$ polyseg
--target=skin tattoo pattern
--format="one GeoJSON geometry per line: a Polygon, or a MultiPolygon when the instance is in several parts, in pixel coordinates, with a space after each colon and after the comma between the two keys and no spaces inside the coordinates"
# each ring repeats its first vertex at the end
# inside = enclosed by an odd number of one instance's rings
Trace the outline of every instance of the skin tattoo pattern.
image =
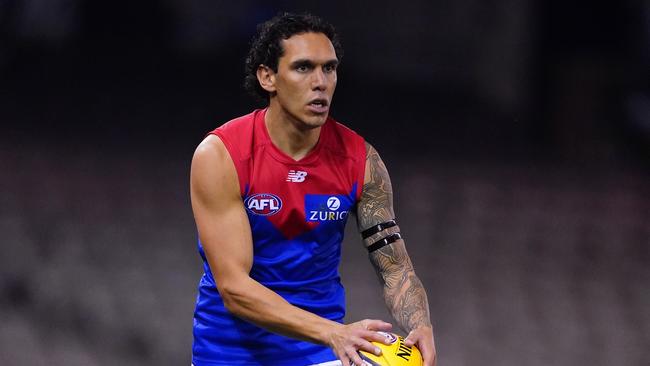
{"type": "MultiPolygon", "coordinates": [[[[421,282],[415,273],[411,262],[402,239],[369,253],[370,260],[384,289],[384,299],[391,313],[401,328],[408,332],[422,326],[431,326],[429,314],[429,308],[426,294],[421,282]]],[[[357,210],[357,221],[359,232],[363,230],[394,218],[392,185],[387,169],[376,150],[370,145],[366,143],[367,163],[369,170],[370,181],[364,184],[362,195],[357,210]]],[[[366,247],[378,240],[391,234],[400,231],[398,226],[394,226],[376,234],[364,240],[366,247]]]]}

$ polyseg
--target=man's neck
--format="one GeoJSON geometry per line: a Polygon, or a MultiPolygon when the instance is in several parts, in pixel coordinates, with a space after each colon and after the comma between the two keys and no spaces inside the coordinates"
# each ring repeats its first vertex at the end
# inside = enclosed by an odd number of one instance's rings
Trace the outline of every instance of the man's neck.
{"type": "Polygon", "coordinates": [[[299,121],[296,121],[295,118],[287,114],[281,107],[271,104],[268,109],[265,116],[265,124],[270,137],[273,144],[283,152],[295,160],[299,160],[306,156],[316,145],[319,139],[321,127],[312,128],[308,128],[299,121]]]}

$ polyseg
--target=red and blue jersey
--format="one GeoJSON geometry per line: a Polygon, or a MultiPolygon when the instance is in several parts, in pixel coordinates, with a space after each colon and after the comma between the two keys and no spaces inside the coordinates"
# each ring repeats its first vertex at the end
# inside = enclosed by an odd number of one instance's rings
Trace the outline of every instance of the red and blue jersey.
{"type": "MultiPolygon", "coordinates": [[[[347,219],[360,197],[363,184],[366,153],[364,139],[354,132],[330,118],[323,124],[317,145],[303,158],[296,161],[281,151],[272,143],[264,122],[265,110],[257,110],[252,113],[230,121],[213,131],[224,143],[236,167],[243,203],[249,219],[253,239],[254,255],[250,276],[296,306],[333,321],[342,322],[345,314],[345,296],[338,271],[344,230],[347,219]]],[[[229,365],[254,365],[301,366],[335,360],[333,352],[327,347],[277,335],[230,314],[225,307],[217,289],[200,241],[198,245],[204,267],[204,274],[201,278],[194,319],[193,365],[198,366],[229,365]]]]}

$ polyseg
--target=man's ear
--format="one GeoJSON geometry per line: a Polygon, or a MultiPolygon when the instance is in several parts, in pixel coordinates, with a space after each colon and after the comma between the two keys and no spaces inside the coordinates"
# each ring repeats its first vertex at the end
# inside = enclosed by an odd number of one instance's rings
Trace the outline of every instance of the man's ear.
{"type": "Polygon", "coordinates": [[[262,88],[270,93],[274,93],[276,90],[275,83],[276,77],[275,79],[276,74],[271,68],[265,65],[260,64],[257,69],[257,78],[262,88]]]}

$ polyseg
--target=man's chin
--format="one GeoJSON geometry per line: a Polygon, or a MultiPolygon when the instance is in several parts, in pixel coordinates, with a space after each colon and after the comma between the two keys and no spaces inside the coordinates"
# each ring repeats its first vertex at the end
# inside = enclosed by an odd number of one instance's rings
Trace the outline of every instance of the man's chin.
{"type": "Polygon", "coordinates": [[[328,114],[323,114],[325,115],[315,115],[307,116],[303,121],[307,128],[317,128],[323,126],[327,120],[328,114]]]}

